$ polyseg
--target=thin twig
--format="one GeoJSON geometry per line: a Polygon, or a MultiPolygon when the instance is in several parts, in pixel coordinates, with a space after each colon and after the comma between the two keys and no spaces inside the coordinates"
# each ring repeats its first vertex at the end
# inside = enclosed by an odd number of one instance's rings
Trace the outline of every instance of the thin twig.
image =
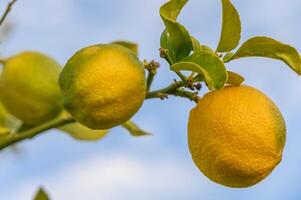
{"type": "Polygon", "coordinates": [[[148,71],[147,78],[147,91],[146,89],[147,93],[149,91],[155,76],[157,72],[157,70],[160,66],[161,65],[157,62],[155,62],[154,60],[148,63],[147,61],[144,61],[144,66],[147,71],[148,71]]]}
{"type": "Polygon", "coordinates": [[[26,139],[30,139],[52,128],[60,127],[61,126],[71,123],[75,121],[72,117],[58,117],[58,118],[40,125],[21,132],[12,134],[2,141],[1,140],[0,146],[0,150],[1,150],[9,146],[17,143],[26,139]]]}
{"type": "MultiPolygon", "coordinates": [[[[174,63],[175,63],[169,54],[168,49],[161,48],[159,49],[160,53],[160,57],[165,59],[171,67],[174,63]]],[[[187,81],[187,77],[184,74],[180,72],[175,72],[180,78],[181,80],[185,82],[187,81]]]]}
{"type": "Polygon", "coordinates": [[[0,19],[0,27],[2,25],[5,20],[7,16],[11,10],[13,6],[17,1],[18,0],[11,0],[8,4],[6,9],[1,18],[0,19]]]}
{"type": "Polygon", "coordinates": [[[183,87],[187,84],[183,81],[178,81],[180,82],[176,82],[170,85],[165,88],[147,93],[146,98],[147,99],[157,98],[164,99],[168,97],[168,95],[170,95],[187,98],[192,101],[198,102],[199,98],[196,92],[191,92],[181,89],[179,89],[183,87]]]}

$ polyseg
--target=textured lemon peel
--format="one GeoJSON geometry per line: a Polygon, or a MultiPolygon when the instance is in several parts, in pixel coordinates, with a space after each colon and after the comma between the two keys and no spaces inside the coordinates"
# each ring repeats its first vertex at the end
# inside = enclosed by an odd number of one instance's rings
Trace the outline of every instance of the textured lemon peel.
{"type": "Polygon", "coordinates": [[[285,126],[284,121],[280,112],[273,102],[262,93],[253,88],[245,86],[231,86],[218,91],[214,91],[207,94],[200,100],[196,108],[191,111],[188,128],[188,139],[190,152],[195,163],[198,167],[207,177],[213,181],[226,186],[239,188],[251,186],[259,182],[269,175],[281,159],[285,141],[285,126]]]}
{"type": "Polygon", "coordinates": [[[121,124],[129,120],[138,110],[141,106],[144,100],[146,91],[146,85],[143,65],[131,51],[119,45],[111,45],[96,45],[82,49],[71,58],[66,65],[60,77],[60,85],[62,89],[64,106],[73,116],[73,117],[86,126],[93,129],[108,129],[121,124]]]}
{"type": "Polygon", "coordinates": [[[61,67],[55,60],[43,54],[37,52],[25,51],[6,60],[3,69],[0,80],[1,100],[8,112],[24,122],[25,124],[32,125],[40,124],[53,118],[59,114],[62,108],[61,105],[61,93],[57,82],[61,67]]]}

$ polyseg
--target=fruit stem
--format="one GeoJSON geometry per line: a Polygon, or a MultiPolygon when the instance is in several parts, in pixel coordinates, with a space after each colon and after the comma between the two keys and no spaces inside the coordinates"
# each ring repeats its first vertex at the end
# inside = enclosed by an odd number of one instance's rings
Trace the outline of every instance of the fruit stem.
{"type": "Polygon", "coordinates": [[[58,127],[71,123],[75,121],[72,117],[68,115],[69,116],[63,115],[65,116],[60,116],[56,118],[51,121],[45,123],[34,127],[30,129],[23,131],[22,131],[19,133],[14,133],[12,134],[7,138],[0,142],[0,149],[1,150],[11,145],[26,139],[30,139],[40,134],[41,134],[50,129],[58,127]]]}
{"type": "Polygon", "coordinates": [[[146,91],[148,92],[149,91],[151,86],[154,79],[155,74],[153,74],[153,73],[149,71],[148,73],[147,80],[147,87],[146,91]]]}

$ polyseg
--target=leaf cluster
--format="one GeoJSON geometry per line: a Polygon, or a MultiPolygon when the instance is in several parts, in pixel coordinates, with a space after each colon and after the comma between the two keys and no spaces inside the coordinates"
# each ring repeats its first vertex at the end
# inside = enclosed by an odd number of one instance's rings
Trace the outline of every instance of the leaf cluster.
{"type": "Polygon", "coordinates": [[[221,89],[227,84],[234,84],[239,85],[244,81],[243,77],[233,72],[227,71],[226,64],[234,60],[249,57],[262,57],[276,59],[282,61],[286,64],[299,75],[301,74],[301,59],[297,50],[293,47],[268,37],[262,36],[258,36],[251,38],[240,45],[241,31],[241,22],[239,14],[237,10],[230,0],[221,0],[222,8],[222,22],[220,38],[219,42],[215,51],[211,48],[200,43],[195,37],[191,36],[186,28],[181,23],[177,22],[177,18],[188,0],[171,0],[164,4],[160,10],[160,15],[165,25],[165,29],[161,36],[161,48],[165,50],[164,58],[169,62],[171,70],[177,73],[184,71],[192,72],[196,76],[202,76],[209,90],[217,89],[221,89]]]}

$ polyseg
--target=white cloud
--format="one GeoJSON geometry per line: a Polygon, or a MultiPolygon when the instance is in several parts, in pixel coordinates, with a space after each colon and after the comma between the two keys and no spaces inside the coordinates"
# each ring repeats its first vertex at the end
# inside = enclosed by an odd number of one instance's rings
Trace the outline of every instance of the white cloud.
{"type": "Polygon", "coordinates": [[[91,200],[102,199],[116,200],[123,199],[152,199],[157,196],[158,197],[166,196],[167,199],[176,199],[182,195],[189,196],[189,193],[193,194],[202,188],[204,195],[206,190],[201,181],[200,176],[195,176],[196,170],[191,165],[185,164],[179,160],[173,159],[169,156],[159,160],[151,161],[142,161],[136,158],[125,155],[108,155],[108,157],[99,159],[98,155],[95,155],[85,160],[63,168],[54,174],[48,175],[34,179],[29,183],[16,187],[13,194],[8,194],[6,199],[15,200],[30,200],[37,187],[42,184],[50,194],[53,199],[58,200],[63,200],[67,199],[80,200],[87,199],[91,200]]]}

